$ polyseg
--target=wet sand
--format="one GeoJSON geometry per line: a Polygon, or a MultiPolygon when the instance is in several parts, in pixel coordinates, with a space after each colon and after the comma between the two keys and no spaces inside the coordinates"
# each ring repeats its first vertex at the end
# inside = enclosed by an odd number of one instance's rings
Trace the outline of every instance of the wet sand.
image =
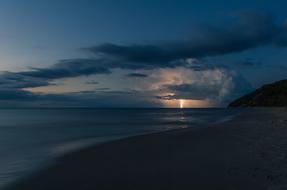
{"type": "Polygon", "coordinates": [[[258,109],[243,114],[231,121],[219,124],[212,124],[203,127],[182,129],[159,133],[134,137],[89,147],[62,157],[56,160],[55,164],[24,179],[6,188],[8,190],[106,190],[114,189],[125,190],[169,190],[194,189],[231,190],[240,189],[244,190],[287,189],[287,109],[258,109]]]}

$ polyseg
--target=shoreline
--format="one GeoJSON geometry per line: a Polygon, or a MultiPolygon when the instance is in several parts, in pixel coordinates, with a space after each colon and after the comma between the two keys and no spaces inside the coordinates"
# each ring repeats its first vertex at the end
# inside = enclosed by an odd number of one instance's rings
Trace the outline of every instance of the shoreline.
{"type": "Polygon", "coordinates": [[[284,161],[285,155],[283,149],[287,146],[283,141],[287,136],[287,129],[285,117],[286,109],[258,109],[241,115],[223,123],[204,124],[208,127],[192,127],[130,137],[84,148],[67,154],[59,158],[55,164],[4,188],[8,190],[12,189],[31,190],[37,189],[46,190],[51,189],[55,190],[60,189],[149,189],[265,189],[272,187],[285,185],[284,181],[287,177],[287,165],[284,161]],[[274,164],[281,167],[275,169],[274,164]]]}

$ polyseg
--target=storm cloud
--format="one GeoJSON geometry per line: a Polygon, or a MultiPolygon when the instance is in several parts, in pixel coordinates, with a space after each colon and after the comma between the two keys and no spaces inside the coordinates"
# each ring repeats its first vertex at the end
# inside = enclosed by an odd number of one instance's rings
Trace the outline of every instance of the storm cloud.
{"type": "Polygon", "coordinates": [[[169,73],[174,79],[167,83],[165,82],[161,83],[159,89],[166,93],[166,95],[156,96],[158,99],[169,100],[189,99],[198,100],[210,100],[218,103],[227,102],[248,92],[253,89],[249,82],[245,80],[242,76],[234,71],[224,68],[217,68],[213,69],[197,72],[199,71],[178,71],[177,74],[169,73]]]}

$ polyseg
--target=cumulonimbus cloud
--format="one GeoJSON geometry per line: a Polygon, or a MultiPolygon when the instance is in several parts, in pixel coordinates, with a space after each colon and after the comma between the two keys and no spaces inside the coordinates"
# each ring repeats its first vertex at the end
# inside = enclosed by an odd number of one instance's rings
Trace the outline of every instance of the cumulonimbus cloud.
{"type": "Polygon", "coordinates": [[[218,103],[227,102],[250,91],[252,88],[250,84],[239,74],[234,71],[224,68],[217,68],[201,71],[186,70],[185,68],[178,68],[176,69],[166,69],[161,71],[155,71],[154,74],[150,76],[152,82],[147,82],[149,83],[143,87],[146,89],[150,89],[155,91],[159,91],[161,95],[155,96],[159,99],[166,100],[193,99],[191,100],[210,100],[218,103]]]}

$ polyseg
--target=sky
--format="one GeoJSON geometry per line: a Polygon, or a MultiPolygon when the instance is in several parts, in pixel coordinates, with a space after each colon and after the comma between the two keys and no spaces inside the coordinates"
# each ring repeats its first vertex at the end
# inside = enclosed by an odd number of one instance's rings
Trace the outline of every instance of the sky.
{"type": "Polygon", "coordinates": [[[224,107],[231,101],[265,84],[287,78],[287,17],[285,9],[287,0],[252,0],[248,1],[208,0],[83,0],[53,0],[49,1],[39,0],[0,0],[0,107],[180,107],[181,103],[183,107],[224,107]]]}

